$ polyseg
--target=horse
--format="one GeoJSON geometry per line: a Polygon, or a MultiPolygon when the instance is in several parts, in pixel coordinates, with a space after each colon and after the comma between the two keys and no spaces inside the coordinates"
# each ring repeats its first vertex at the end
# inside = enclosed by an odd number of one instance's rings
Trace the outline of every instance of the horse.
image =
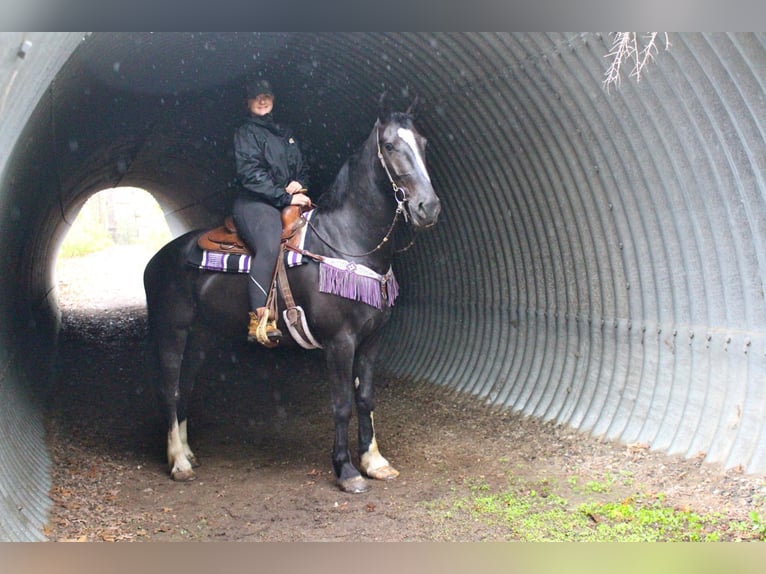
{"type": "MultiPolygon", "coordinates": [[[[330,386],[335,431],[331,465],[339,488],[346,493],[364,493],[371,487],[367,478],[385,480],[395,478],[399,473],[380,452],[374,430],[374,365],[381,341],[381,328],[389,319],[398,288],[391,267],[395,251],[391,233],[406,221],[414,232],[435,226],[441,207],[425,163],[426,139],[414,128],[416,97],[405,112],[393,111],[382,100],[373,128],[358,149],[345,161],[329,188],[319,197],[306,226],[311,232],[302,249],[305,256],[314,258],[301,265],[284,269],[293,300],[300,305],[313,347],[323,348],[330,386]],[[358,420],[358,449],[360,472],[351,459],[348,436],[354,401],[358,420]],[[320,289],[323,278],[344,284],[344,291],[330,288],[320,289]]],[[[162,247],[149,261],[144,272],[150,343],[159,372],[157,379],[158,393],[167,425],[167,459],[171,478],[177,481],[193,481],[199,461],[188,444],[187,404],[208,345],[219,335],[245,340],[248,320],[247,273],[223,273],[196,268],[188,264],[188,255],[200,234],[199,230],[184,234],[162,247]]],[[[290,330],[282,313],[277,324],[283,334],[280,347],[309,346],[290,330]]],[[[275,298],[280,309],[285,305],[285,298],[279,289],[275,298]]]]}

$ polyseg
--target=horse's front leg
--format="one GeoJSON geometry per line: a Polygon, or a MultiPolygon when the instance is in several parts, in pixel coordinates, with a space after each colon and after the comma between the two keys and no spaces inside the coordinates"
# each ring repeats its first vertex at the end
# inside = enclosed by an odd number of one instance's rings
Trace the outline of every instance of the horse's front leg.
{"type": "Polygon", "coordinates": [[[395,478],[399,475],[399,471],[392,467],[387,459],[380,453],[375,434],[374,419],[374,362],[377,352],[377,340],[367,344],[357,352],[355,372],[355,379],[357,414],[359,425],[358,443],[361,469],[364,474],[371,478],[382,480],[387,480],[395,478]]]}
{"type": "Polygon", "coordinates": [[[368,481],[363,478],[358,470],[352,463],[349,448],[348,432],[353,405],[353,392],[352,382],[355,347],[352,340],[344,339],[326,345],[326,355],[331,386],[332,402],[335,430],[335,435],[332,456],[333,467],[338,485],[344,492],[355,493],[362,493],[368,491],[370,487],[368,481]]]}

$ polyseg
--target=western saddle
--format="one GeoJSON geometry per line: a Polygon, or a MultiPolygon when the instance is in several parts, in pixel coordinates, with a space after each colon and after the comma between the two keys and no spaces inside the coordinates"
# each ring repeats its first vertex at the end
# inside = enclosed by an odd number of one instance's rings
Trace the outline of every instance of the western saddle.
{"type": "MultiPolygon", "coordinates": [[[[227,253],[254,255],[238,234],[232,216],[226,216],[223,225],[206,231],[198,239],[198,246],[205,250],[227,253]]],[[[292,205],[284,208],[281,213],[282,231],[281,240],[289,245],[297,247],[298,238],[297,233],[307,222],[301,215],[305,210],[300,206],[292,205]]]]}

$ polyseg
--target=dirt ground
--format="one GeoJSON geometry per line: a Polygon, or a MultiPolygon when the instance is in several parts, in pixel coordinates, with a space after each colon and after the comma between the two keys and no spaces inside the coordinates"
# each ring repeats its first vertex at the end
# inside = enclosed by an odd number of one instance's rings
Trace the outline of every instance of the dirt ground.
{"type": "MultiPolygon", "coordinates": [[[[487,407],[475,399],[457,395],[433,385],[382,378],[377,390],[376,429],[382,452],[402,474],[392,482],[374,482],[371,492],[361,495],[342,494],[335,486],[329,465],[333,431],[328,389],[321,354],[253,349],[246,345],[217,352],[204,372],[191,403],[190,443],[202,462],[196,481],[182,484],[170,481],[164,459],[165,432],[144,358],[146,319],[139,274],[128,281],[111,272],[84,280],[86,269],[101,268],[106,259],[119,256],[125,269],[132,257],[140,269],[147,254],[127,250],[75,259],[58,268],[58,279],[63,316],[58,373],[50,408],[48,435],[53,460],[51,497],[54,503],[46,533],[50,540],[111,541],[343,541],[508,540],[507,526],[468,520],[449,522],[434,508],[446,508],[479,484],[501,489],[511,479],[537,485],[542,481],[564,488],[571,480],[603,482],[609,477],[631,477],[611,484],[612,499],[639,492],[664,494],[667,504],[703,513],[714,512],[745,520],[754,509],[764,516],[765,478],[702,462],[702,457],[687,459],[650,451],[646,445],[623,445],[586,436],[571,429],[487,407]]],[[[577,497],[570,491],[566,497],[575,505],[577,497]]]]}

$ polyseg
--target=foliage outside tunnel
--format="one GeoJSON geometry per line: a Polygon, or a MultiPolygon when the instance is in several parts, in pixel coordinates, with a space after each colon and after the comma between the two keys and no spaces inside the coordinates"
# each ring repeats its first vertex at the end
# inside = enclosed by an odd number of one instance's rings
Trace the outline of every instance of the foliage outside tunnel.
{"type": "Polygon", "coordinates": [[[157,249],[172,238],[159,205],[147,191],[137,188],[113,188],[98,193],[90,197],[79,213],[60,248],[59,257],[66,258],[82,256],[115,246],[138,245],[157,249]]]}

